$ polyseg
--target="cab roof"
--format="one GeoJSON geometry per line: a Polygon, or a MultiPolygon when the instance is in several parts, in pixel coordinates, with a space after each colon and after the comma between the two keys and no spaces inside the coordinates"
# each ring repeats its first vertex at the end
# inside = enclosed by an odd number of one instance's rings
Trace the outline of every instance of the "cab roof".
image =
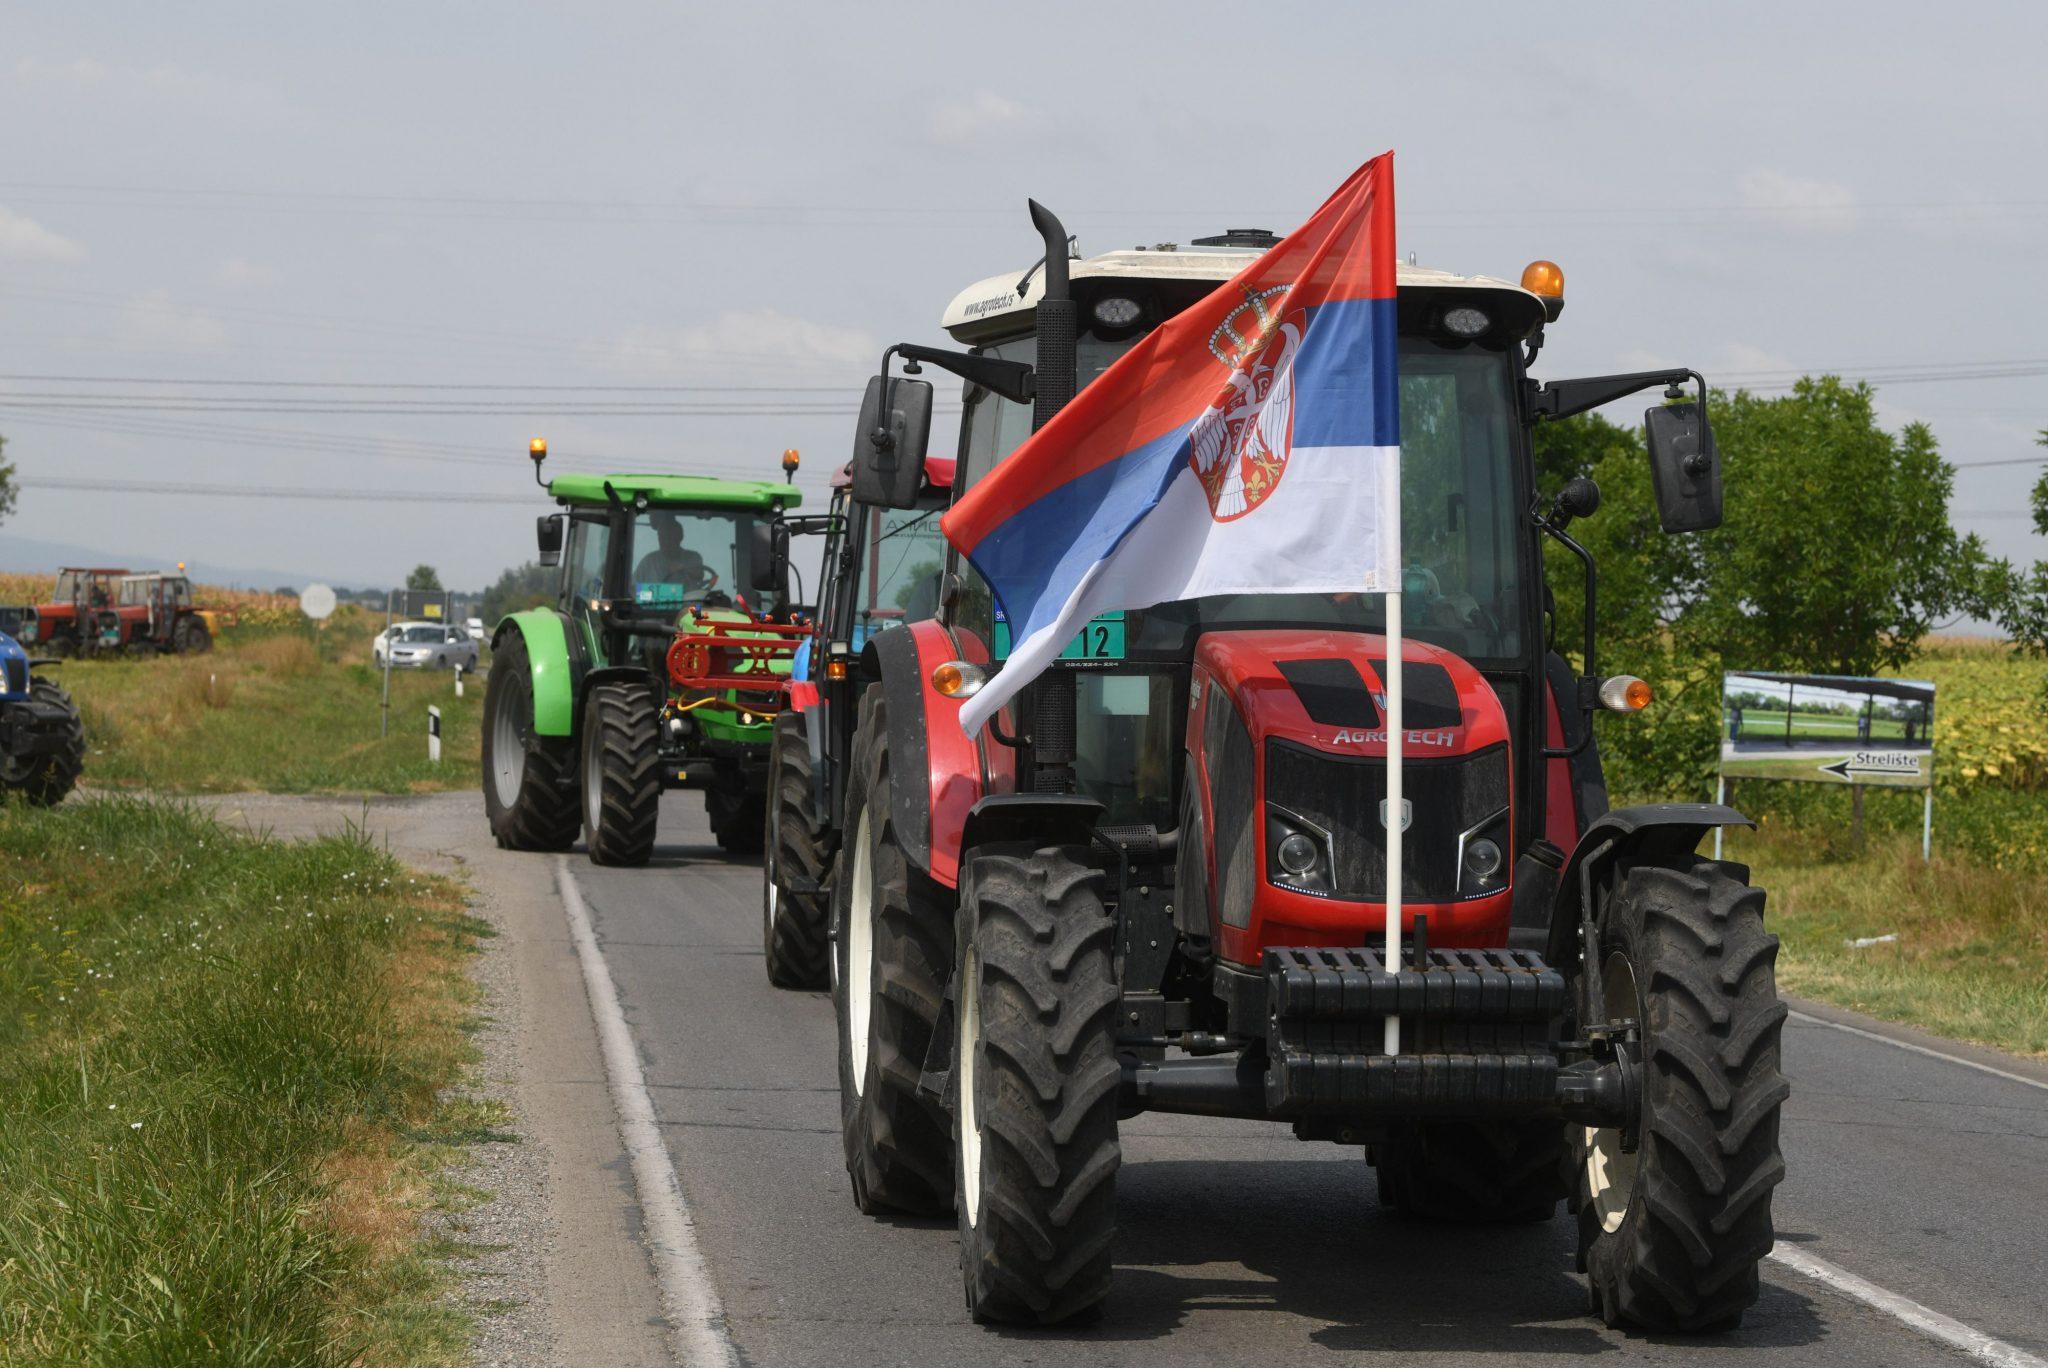
{"type": "MultiPolygon", "coordinates": [[[[1070,265],[1071,281],[1111,279],[1166,282],[1223,283],[1260,255],[1263,249],[1242,247],[1139,248],[1075,260],[1070,265]]],[[[1027,326],[1036,306],[1034,295],[1042,283],[1042,271],[1032,273],[1033,292],[1020,299],[1016,288],[1025,271],[1021,268],[982,279],[959,292],[945,309],[940,325],[958,340],[969,341],[1005,334],[1027,326]]],[[[1397,289],[1456,289],[1506,293],[1529,315],[1531,326],[1543,317],[1543,299],[1516,283],[1482,275],[1462,275],[1403,262],[1397,266],[1397,289]]]]}
{"type": "Polygon", "coordinates": [[[731,480],[700,476],[651,473],[627,474],[565,474],[552,478],[547,486],[552,497],[565,502],[604,505],[607,501],[604,486],[608,481],[620,499],[629,501],[643,492],[651,504],[663,506],[699,506],[764,511],[801,503],[801,492],[785,482],[731,480]]]}

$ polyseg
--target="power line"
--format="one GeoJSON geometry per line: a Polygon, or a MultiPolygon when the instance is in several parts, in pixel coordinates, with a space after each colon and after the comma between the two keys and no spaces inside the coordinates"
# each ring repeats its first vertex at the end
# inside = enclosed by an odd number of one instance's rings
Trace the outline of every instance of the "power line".
{"type": "Polygon", "coordinates": [[[476,391],[709,393],[744,392],[842,394],[860,386],[726,385],[701,385],[490,382],[354,381],[235,378],[188,378],[120,376],[91,376],[31,373],[0,373],[0,383],[127,384],[171,386],[425,391],[430,390],[476,391]]]}

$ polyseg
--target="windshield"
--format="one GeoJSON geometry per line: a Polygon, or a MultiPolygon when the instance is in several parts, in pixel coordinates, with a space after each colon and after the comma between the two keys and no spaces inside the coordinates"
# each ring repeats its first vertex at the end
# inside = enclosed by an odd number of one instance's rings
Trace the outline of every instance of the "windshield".
{"type": "Polygon", "coordinates": [[[411,644],[440,644],[445,642],[446,638],[445,630],[438,627],[422,626],[406,628],[400,633],[400,641],[411,644]]]}
{"type": "Polygon", "coordinates": [[[635,516],[629,562],[630,593],[636,606],[644,610],[679,610],[693,606],[730,607],[743,595],[748,606],[758,611],[774,607],[773,596],[749,589],[748,561],[751,557],[753,512],[655,508],[635,516]]]}
{"type": "MultiPolygon", "coordinates": [[[[1032,431],[1033,405],[1011,402],[984,391],[969,411],[965,461],[956,475],[959,489],[964,489],[1015,450],[1032,431]]],[[[1138,340],[1138,334],[1108,342],[1086,334],[1078,342],[1078,383],[1081,388],[1094,380],[1138,340]]],[[[982,354],[1007,360],[1036,364],[1035,337],[1025,337],[982,347],[982,354]]]]}
{"type": "MultiPolygon", "coordinates": [[[[1477,345],[1450,349],[1425,338],[1400,339],[1404,625],[1407,635],[1436,644],[1474,661],[1513,659],[1523,654],[1519,550],[1522,513],[1515,492],[1514,413],[1506,353],[1477,345]]],[[[1128,614],[1129,653],[1185,655],[1202,630],[1233,626],[1301,625],[1383,631],[1385,601],[1375,594],[1297,595],[1221,595],[1128,614]]],[[[968,421],[966,469],[984,473],[1029,434],[1030,408],[985,394],[975,399],[968,421]]],[[[971,588],[962,601],[971,605],[982,582],[963,564],[971,588]]]]}
{"type": "Polygon", "coordinates": [[[945,549],[939,527],[940,507],[884,510],[871,525],[873,530],[865,567],[866,581],[861,597],[863,619],[871,626],[897,621],[919,621],[937,615],[945,549]]]}

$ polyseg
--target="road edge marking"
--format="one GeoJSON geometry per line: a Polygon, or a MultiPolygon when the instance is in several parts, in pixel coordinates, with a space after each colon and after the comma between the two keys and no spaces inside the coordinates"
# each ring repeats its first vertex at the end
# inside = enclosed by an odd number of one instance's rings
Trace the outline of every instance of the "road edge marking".
{"type": "Polygon", "coordinates": [[[1921,1334],[1967,1353],[1977,1361],[1998,1368],[2048,1368],[2048,1362],[2015,1346],[1999,1340],[1903,1296],[1888,1291],[1817,1256],[1779,1242],[1767,1256],[1771,1260],[1896,1319],[1921,1334]]]}
{"type": "Polygon", "coordinates": [[[556,856],[556,882],[583,975],[618,1122],[620,1137],[628,1156],[641,1211],[646,1242],[678,1356],[687,1365],[737,1365],[740,1358],[727,1330],[723,1308],[694,1234],[694,1225],[659,1126],[635,1046],[607,963],[597,943],[588,907],[576,884],[566,856],[556,856]]]}
{"type": "Polygon", "coordinates": [[[1958,1065],[2009,1081],[2048,1091],[2047,1082],[1912,1042],[1897,1039],[1878,1032],[1796,1010],[1789,1010],[1790,1018],[1803,1024],[1822,1026],[1924,1056],[1958,1065]]]}

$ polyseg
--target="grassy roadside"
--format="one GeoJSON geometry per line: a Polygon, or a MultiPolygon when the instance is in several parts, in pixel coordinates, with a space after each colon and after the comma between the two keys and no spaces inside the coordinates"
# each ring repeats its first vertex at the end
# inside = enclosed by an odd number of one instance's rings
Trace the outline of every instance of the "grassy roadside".
{"type": "Polygon", "coordinates": [[[2048,1052],[2048,877],[2029,872],[2002,872],[1967,854],[1944,854],[1938,843],[1934,863],[1922,864],[1917,835],[1875,835],[1860,854],[1847,849],[1846,837],[1768,821],[1761,830],[1730,832],[1724,856],[1751,864],[1753,880],[1768,891],[1767,920],[1782,942],[1777,978],[1781,989],[1948,1036],[2038,1057],[2048,1052]],[[1885,936],[1898,939],[1856,948],[1849,942],[1885,936]]]}
{"type": "Polygon", "coordinates": [[[318,643],[297,630],[244,637],[231,632],[207,655],[69,661],[53,672],[79,701],[90,745],[85,781],[90,785],[174,792],[360,792],[394,794],[473,788],[479,783],[481,676],[467,681],[464,698],[455,699],[449,672],[394,671],[391,690],[391,736],[380,736],[382,674],[369,664],[369,630],[330,629],[318,643]],[[436,765],[427,756],[427,706],[442,710],[443,760],[436,765]]]}
{"type": "Polygon", "coordinates": [[[464,1067],[469,986],[461,967],[481,927],[464,914],[452,885],[414,873],[359,840],[274,843],[230,832],[185,805],[107,797],[43,811],[0,805],[0,1088],[0,1352],[0,1362],[443,1363],[461,1358],[467,1331],[441,1251],[420,1241],[418,1216],[465,1200],[436,1174],[453,1146],[490,1120],[439,1098],[464,1067]]]}

